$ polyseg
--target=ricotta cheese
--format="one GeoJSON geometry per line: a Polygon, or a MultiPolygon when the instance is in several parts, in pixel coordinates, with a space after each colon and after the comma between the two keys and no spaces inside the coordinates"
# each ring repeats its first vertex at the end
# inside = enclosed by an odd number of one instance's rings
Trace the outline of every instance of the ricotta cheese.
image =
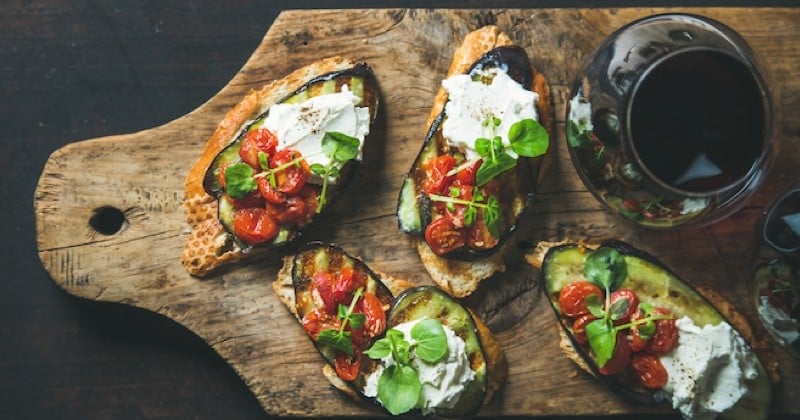
{"type": "Polygon", "coordinates": [[[576,95],[569,101],[569,114],[568,118],[577,130],[577,134],[581,134],[593,131],[593,124],[591,118],[591,104],[582,99],[581,95],[576,95]]]}
{"type": "Polygon", "coordinates": [[[800,339],[800,323],[781,310],[776,308],[770,303],[768,296],[759,296],[760,301],[758,307],[758,313],[767,329],[773,336],[778,341],[785,346],[791,346],[792,343],[800,339]]]}
{"type": "MultiPolygon", "coordinates": [[[[468,385],[474,378],[475,374],[470,367],[464,340],[457,336],[453,330],[443,324],[448,346],[448,353],[445,359],[433,364],[424,361],[416,357],[413,350],[411,354],[411,365],[418,373],[422,387],[421,394],[416,406],[424,414],[432,413],[436,408],[453,408],[468,385]]],[[[363,390],[364,395],[370,397],[378,397],[378,381],[384,369],[395,364],[391,355],[382,359],[381,365],[366,378],[366,383],[363,390]]],[[[397,325],[393,328],[403,332],[406,341],[413,346],[415,342],[411,336],[411,330],[420,320],[415,320],[397,325]]]]}
{"type": "MultiPolygon", "coordinates": [[[[263,125],[275,134],[278,139],[278,149],[291,147],[299,151],[310,165],[317,163],[326,166],[330,160],[322,151],[321,141],[326,132],[339,132],[358,139],[360,144],[357,160],[362,158],[364,139],[369,132],[370,126],[370,114],[368,108],[355,106],[360,102],[360,98],[351,92],[345,84],[340,92],[314,96],[300,103],[282,103],[273,105],[264,121],[263,125]]],[[[332,178],[330,182],[336,181],[332,178]]]]}
{"type": "Polygon", "coordinates": [[[672,404],[686,419],[712,419],[734,405],[748,392],[747,381],[755,379],[758,374],[755,360],[743,339],[726,321],[714,326],[708,325],[699,328],[688,316],[675,321],[679,334],[678,345],[672,352],[660,358],[668,374],[668,381],[662,391],[662,397],[671,398],[672,404]]]}
{"type": "MultiPolygon", "coordinates": [[[[490,138],[500,136],[504,145],[508,145],[508,131],[513,124],[524,119],[539,120],[535,105],[538,100],[538,94],[524,88],[504,71],[496,69],[486,70],[485,76],[492,77],[490,85],[479,81],[474,81],[470,75],[462,74],[452,76],[441,83],[449,96],[445,109],[446,118],[443,123],[442,131],[447,144],[463,151],[467,160],[474,160],[480,157],[474,148],[475,140],[480,137],[490,138]],[[483,123],[490,118],[500,119],[500,125],[493,131],[483,123]]],[[[516,159],[517,155],[509,148],[508,153],[516,159]]]]}

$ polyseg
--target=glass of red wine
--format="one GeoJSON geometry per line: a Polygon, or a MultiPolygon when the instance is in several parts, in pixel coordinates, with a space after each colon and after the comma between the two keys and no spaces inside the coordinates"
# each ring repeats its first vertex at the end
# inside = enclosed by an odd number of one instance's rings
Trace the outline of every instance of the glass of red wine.
{"type": "Polygon", "coordinates": [[[779,195],[763,215],[757,228],[759,246],[757,250],[753,279],[754,302],[759,318],[772,339],[795,357],[800,358],[800,182],[791,186],[779,195]]]}
{"type": "Polygon", "coordinates": [[[607,37],[585,61],[573,84],[566,117],[567,146],[577,171],[589,191],[611,211],[640,226],[661,229],[708,225],[730,215],[744,205],[763,181],[775,155],[777,142],[772,139],[773,115],[772,104],[762,64],[743,38],[730,27],[706,17],[686,14],[660,14],[631,22],[607,37]]]}

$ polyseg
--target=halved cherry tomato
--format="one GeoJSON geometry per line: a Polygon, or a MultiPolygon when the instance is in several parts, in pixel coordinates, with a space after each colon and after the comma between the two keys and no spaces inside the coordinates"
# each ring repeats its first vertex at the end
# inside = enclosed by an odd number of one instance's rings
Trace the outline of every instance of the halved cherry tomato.
{"type": "Polygon", "coordinates": [[[278,142],[277,137],[269,130],[265,128],[258,128],[247,133],[240,146],[239,153],[240,158],[248,165],[256,169],[261,169],[261,167],[258,156],[262,151],[269,157],[273,155],[276,149],[278,142]]]}
{"type": "Polygon", "coordinates": [[[599,372],[604,375],[615,375],[623,371],[627,367],[631,360],[631,350],[623,332],[619,332],[616,337],[616,341],[612,356],[603,367],[599,368],[599,372]]]}
{"type": "Polygon", "coordinates": [[[282,204],[286,202],[286,194],[282,192],[276,190],[270,183],[267,177],[257,177],[257,184],[258,190],[261,195],[267,202],[275,204],[282,204]]]}
{"type": "Polygon", "coordinates": [[[593,294],[602,300],[604,294],[599,287],[588,281],[574,281],[563,287],[559,293],[559,305],[563,314],[568,317],[575,318],[589,313],[586,302],[588,296],[593,294]]]}
{"type": "Polygon", "coordinates": [[[278,204],[268,204],[266,207],[270,215],[280,224],[295,224],[302,225],[308,222],[316,212],[316,192],[311,186],[307,185],[297,194],[293,195],[287,195],[284,203],[278,204]]]}
{"type": "Polygon", "coordinates": [[[357,306],[357,311],[365,315],[366,317],[365,325],[364,329],[368,331],[372,338],[382,335],[386,328],[386,314],[380,300],[375,294],[366,292],[363,295],[357,306]]]}
{"type": "Polygon", "coordinates": [[[648,389],[655,390],[661,389],[666,385],[668,377],[668,373],[663,365],[660,361],[657,356],[646,353],[641,353],[633,356],[630,365],[632,372],[642,386],[648,389]]]}
{"type": "Polygon", "coordinates": [[[254,191],[249,194],[243,197],[239,198],[233,198],[226,194],[222,198],[230,201],[235,209],[254,208],[264,208],[264,200],[261,196],[257,191],[254,191]]]}
{"type": "Polygon", "coordinates": [[[441,255],[464,246],[466,242],[466,238],[463,230],[458,228],[454,223],[451,217],[445,215],[438,218],[428,225],[425,232],[425,237],[426,241],[436,255],[441,255]]]}
{"type": "Polygon", "coordinates": [[[450,183],[453,177],[447,175],[455,166],[455,158],[450,155],[442,155],[430,159],[423,164],[425,176],[421,186],[424,192],[428,194],[442,194],[449,183],[450,183]]]}
{"type": "Polygon", "coordinates": [[[349,305],[351,303],[354,292],[358,289],[366,286],[366,278],[363,277],[353,269],[348,267],[341,268],[337,281],[333,284],[333,298],[337,304],[349,305]]]}
{"type": "Polygon", "coordinates": [[[272,240],[277,234],[279,229],[277,224],[272,217],[269,216],[264,208],[256,207],[250,208],[237,209],[234,214],[234,221],[233,226],[234,230],[234,234],[248,244],[254,245],[272,240]]]}
{"type": "Polygon", "coordinates": [[[479,250],[486,249],[490,249],[496,246],[499,242],[499,238],[494,237],[489,231],[483,219],[483,209],[480,209],[477,216],[472,225],[468,228],[467,237],[467,244],[470,248],[479,250]]]}
{"type": "MultiPolygon", "coordinates": [[[[678,345],[678,332],[674,319],[668,319],[664,320],[655,320],[656,329],[654,333],[645,349],[646,352],[656,355],[663,355],[672,351],[678,345]]],[[[669,315],[672,313],[668,310],[663,308],[655,308],[654,313],[658,314],[669,315]]]]}
{"type": "Polygon", "coordinates": [[[456,173],[455,177],[456,179],[456,184],[461,185],[467,185],[472,186],[476,185],[476,174],[478,170],[482,163],[482,159],[480,159],[465,167],[456,173]]]}
{"type": "Polygon", "coordinates": [[[226,188],[225,170],[232,165],[233,165],[233,162],[228,162],[223,164],[219,167],[219,171],[217,175],[217,181],[222,188],[226,188]]]}
{"type": "Polygon", "coordinates": [[[573,323],[572,328],[573,338],[579,343],[584,344],[588,344],[588,337],[586,336],[585,329],[586,324],[598,318],[589,313],[581,316],[576,319],[573,323]]]}
{"type": "Polygon", "coordinates": [[[338,330],[342,324],[335,314],[328,313],[322,308],[318,308],[305,314],[301,322],[304,329],[311,338],[315,340],[321,331],[327,329],[331,329],[338,330]]]}
{"type": "Polygon", "coordinates": [[[337,281],[336,274],[325,272],[318,272],[313,275],[311,289],[319,297],[318,306],[326,312],[332,314],[336,314],[337,304],[339,303],[335,300],[333,289],[337,281]]]}
{"type": "MultiPolygon", "coordinates": [[[[619,289],[611,292],[609,299],[612,308],[617,302],[627,301],[627,306],[625,306],[625,310],[618,314],[619,318],[615,320],[615,324],[619,325],[630,321],[632,316],[638,309],[639,300],[635,292],[629,289],[619,289]]],[[[625,305],[625,303],[620,303],[617,305],[625,305]]]]}
{"type": "Polygon", "coordinates": [[[353,349],[355,355],[351,356],[343,352],[338,352],[334,359],[334,367],[337,374],[342,380],[349,381],[355,380],[361,367],[362,355],[362,350],[356,346],[353,349]]]}
{"type": "MultiPolygon", "coordinates": [[[[276,172],[275,177],[278,191],[290,194],[296,194],[303,188],[311,174],[309,166],[304,158],[296,164],[291,165],[276,172]]],[[[300,152],[291,148],[287,148],[275,152],[271,157],[269,163],[270,168],[275,169],[296,159],[302,157],[300,152]]]]}

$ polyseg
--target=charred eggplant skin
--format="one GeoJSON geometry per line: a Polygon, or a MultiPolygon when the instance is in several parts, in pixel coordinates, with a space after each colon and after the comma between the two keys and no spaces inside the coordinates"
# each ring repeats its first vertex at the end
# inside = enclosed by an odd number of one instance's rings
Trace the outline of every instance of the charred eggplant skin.
{"type": "MultiPolygon", "coordinates": [[[[370,68],[365,63],[358,63],[353,68],[328,73],[311,79],[295,91],[276,102],[285,103],[300,102],[308,98],[328,93],[339,92],[345,84],[361,101],[356,105],[369,108],[371,121],[375,120],[379,105],[379,93],[376,79],[370,68]]],[[[243,249],[253,248],[237,238],[233,231],[232,220],[233,212],[230,205],[226,207],[224,203],[224,190],[218,181],[220,171],[225,164],[241,162],[239,151],[242,141],[250,130],[258,128],[269,113],[269,109],[244,125],[234,140],[217,155],[205,173],[203,185],[208,194],[218,199],[218,218],[225,229],[235,239],[238,246],[243,249]]],[[[349,181],[354,171],[361,163],[356,160],[351,160],[341,170],[342,176],[340,182],[329,188],[328,206],[349,181]]],[[[259,245],[267,247],[287,244],[297,238],[301,227],[297,226],[283,226],[274,241],[259,245]]]]}
{"type": "MultiPolygon", "coordinates": [[[[402,232],[421,237],[432,218],[430,201],[420,187],[425,175],[421,165],[431,158],[450,153],[450,149],[445,146],[441,131],[446,115],[443,110],[432,122],[427,132],[421,148],[403,182],[398,199],[397,211],[398,227],[402,232]]],[[[502,207],[502,219],[506,221],[503,228],[497,245],[489,249],[474,249],[464,245],[441,256],[446,258],[464,261],[473,261],[483,259],[497,252],[516,230],[518,219],[532,201],[538,176],[540,158],[528,158],[520,157],[514,169],[499,176],[503,186],[499,199],[502,207]]],[[[487,69],[500,68],[526,89],[531,89],[534,73],[526,52],[519,46],[501,46],[488,51],[471,66],[467,73],[474,76],[479,72],[487,69]]]]}
{"type": "MultiPolygon", "coordinates": [[[[315,301],[312,295],[312,283],[314,275],[320,272],[337,273],[343,268],[348,267],[360,274],[365,275],[367,279],[365,291],[375,294],[381,302],[384,308],[390,308],[394,300],[393,294],[381,280],[380,276],[373,271],[362,261],[350,255],[337,245],[318,242],[307,243],[304,249],[295,255],[292,268],[292,281],[295,292],[295,307],[297,315],[301,319],[308,313],[316,309],[315,301]]],[[[316,348],[329,364],[333,367],[335,352],[329,347],[313,342],[316,348]]],[[[372,369],[369,363],[362,363],[361,370],[355,382],[363,381],[364,373],[372,369]]],[[[369,361],[365,356],[364,361],[369,361]]]]}
{"type": "Polygon", "coordinates": [[[437,320],[454,331],[456,335],[465,341],[471,369],[475,372],[475,378],[470,384],[453,409],[436,409],[436,415],[444,417],[458,418],[475,415],[481,409],[486,393],[488,376],[487,371],[487,364],[476,325],[471,312],[442,290],[434,286],[421,286],[405,290],[397,297],[387,320],[387,329],[406,322],[428,318],[437,320]]]}
{"type": "MultiPolygon", "coordinates": [[[[725,320],[724,316],[704,297],[688,284],[680,279],[668,266],[650,254],[623,241],[612,240],[601,243],[600,247],[609,247],[614,249],[625,257],[629,277],[619,286],[634,290],[641,299],[655,306],[668,309],[678,318],[689,316],[698,326],[715,325],[725,320]]],[[[644,389],[622,375],[608,376],[600,374],[596,363],[585,346],[575,341],[570,325],[559,309],[558,298],[560,289],[570,282],[583,279],[583,264],[593,250],[575,243],[569,243],[552,247],[546,253],[542,263],[543,289],[560,323],[569,336],[575,349],[591,368],[594,376],[616,393],[628,401],[640,405],[658,405],[663,403],[655,398],[655,392],[644,389]]],[[[770,393],[770,385],[765,371],[759,360],[759,377],[756,386],[766,388],[766,393],[770,393]]]]}

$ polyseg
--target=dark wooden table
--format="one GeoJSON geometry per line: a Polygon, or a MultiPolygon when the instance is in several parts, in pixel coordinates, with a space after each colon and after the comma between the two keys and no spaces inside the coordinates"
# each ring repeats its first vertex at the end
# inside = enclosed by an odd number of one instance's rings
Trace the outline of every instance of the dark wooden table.
{"type": "MultiPolygon", "coordinates": [[[[0,168],[4,178],[0,185],[1,214],[0,289],[0,418],[263,418],[265,414],[250,391],[229,366],[198,337],[169,319],[127,306],[82,300],[64,293],[51,280],[38,260],[32,206],[33,192],[47,156],[65,144],[89,138],[133,132],[163,124],[191,111],[216,93],[240,69],[281,9],[329,7],[329,2],[298,0],[286,3],[197,1],[189,3],[139,0],[79,2],[48,0],[3,2],[0,7],[0,168]]],[[[653,5],[674,5],[668,2],[526,1],[387,1],[381,2],[341,1],[335,7],[571,7],[653,5]]]]}

